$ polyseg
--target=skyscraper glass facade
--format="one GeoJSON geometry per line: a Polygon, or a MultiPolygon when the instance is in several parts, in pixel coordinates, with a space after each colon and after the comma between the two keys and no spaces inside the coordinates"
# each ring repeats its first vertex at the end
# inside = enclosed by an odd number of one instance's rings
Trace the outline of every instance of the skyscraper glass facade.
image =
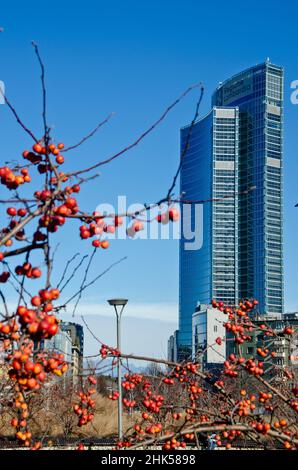
{"type": "Polygon", "coordinates": [[[239,106],[239,191],[242,192],[253,186],[255,190],[239,197],[239,297],[255,297],[259,302],[260,313],[267,314],[275,314],[282,313],[284,304],[283,281],[283,216],[282,178],[283,164],[282,158],[283,136],[283,69],[268,62],[251,68],[231,78],[219,86],[213,97],[213,104],[219,106],[239,106]]]}
{"type": "MultiPolygon", "coordinates": [[[[192,201],[213,200],[203,206],[203,246],[199,249],[186,249],[186,239],[182,236],[180,243],[180,306],[178,339],[179,349],[179,357],[188,357],[191,353],[192,329],[192,315],[198,302],[208,304],[213,297],[220,298],[229,303],[234,303],[238,295],[236,277],[238,263],[237,234],[238,207],[236,202],[238,180],[237,176],[238,164],[238,108],[227,109],[214,107],[210,113],[203,119],[197,122],[192,130],[191,137],[186,157],[182,160],[181,177],[181,190],[184,199],[192,201]]],[[[181,130],[181,150],[182,152],[191,130],[187,127],[181,130]]],[[[183,218],[183,224],[193,224],[195,215],[195,202],[191,207],[191,213],[189,219],[183,218]]]]}
{"type": "MultiPolygon", "coordinates": [[[[180,284],[178,349],[180,358],[189,356],[191,348],[191,318],[198,302],[208,304],[214,298],[232,304],[245,297],[253,297],[259,300],[259,311],[263,314],[278,314],[283,312],[283,271],[282,186],[283,69],[267,62],[242,72],[221,84],[214,93],[212,101],[212,111],[204,118],[196,123],[192,130],[187,154],[182,162],[181,175],[181,191],[184,199],[193,201],[213,199],[203,205],[203,247],[197,251],[186,250],[184,237],[180,242],[180,284]]],[[[181,151],[183,151],[190,130],[188,126],[181,130],[181,151]]]]}

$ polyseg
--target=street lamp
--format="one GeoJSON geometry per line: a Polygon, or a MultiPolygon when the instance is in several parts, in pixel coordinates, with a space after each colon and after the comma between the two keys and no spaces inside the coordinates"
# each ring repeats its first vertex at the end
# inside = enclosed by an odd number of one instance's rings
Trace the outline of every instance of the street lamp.
{"type": "MultiPolygon", "coordinates": [[[[107,302],[112,306],[113,306],[116,314],[117,322],[117,350],[121,352],[121,318],[123,310],[128,301],[128,299],[117,298],[119,299],[111,299],[107,302]]],[[[121,379],[122,381],[121,372],[121,360],[118,356],[117,366],[118,372],[118,391],[119,395],[118,400],[118,438],[120,442],[123,436],[122,427],[122,388],[121,379]]]]}

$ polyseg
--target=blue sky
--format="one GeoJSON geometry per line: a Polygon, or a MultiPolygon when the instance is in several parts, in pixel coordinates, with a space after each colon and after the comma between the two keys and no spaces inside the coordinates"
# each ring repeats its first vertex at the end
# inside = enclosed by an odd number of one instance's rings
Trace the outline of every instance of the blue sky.
{"type": "MultiPolygon", "coordinates": [[[[37,1],[6,3],[0,14],[0,24],[5,30],[0,35],[0,80],[5,81],[7,94],[30,127],[40,136],[41,130],[39,72],[30,41],[34,40],[38,43],[46,65],[49,122],[54,128],[54,136],[68,144],[75,142],[111,111],[116,113],[110,123],[81,149],[68,155],[65,168],[80,168],[87,162],[93,163],[128,144],[153,122],[170,103],[190,84],[203,80],[206,90],[201,110],[202,115],[209,109],[211,95],[218,82],[245,68],[270,58],[272,62],[285,66],[285,152],[284,156],[285,256],[285,283],[286,305],[287,310],[298,309],[297,288],[297,253],[296,249],[298,210],[293,207],[298,200],[296,143],[298,110],[290,101],[290,83],[298,78],[297,4],[291,1],[273,2],[200,2],[192,0],[109,1],[60,2],[53,0],[47,10],[37,1]]],[[[97,324],[105,341],[112,340],[111,320],[104,305],[105,299],[116,295],[127,296],[130,300],[126,315],[139,318],[140,338],[146,329],[151,315],[156,326],[156,334],[152,333],[153,352],[164,354],[167,335],[175,326],[177,320],[178,282],[178,241],[128,241],[113,242],[110,250],[98,253],[91,275],[97,273],[122,256],[128,256],[127,260],[110,272],[83,301],[82,308],[105,317],[105,322],[97,324]]],[[[170,183],[179,159],[179,128],[189,122],[192,116],[197,95],[193,91],[142,144],[121,159],[103,168],[100,178],[86,186],[80,197],[82,207],[93,210],[100,202],[115,202],[117,195],[125,194],[130,202],[153,202],[163,196],[170,183]]],[[[31,142],[16,125],[5,106],[0,106],[0,138],[1,160],[14,159],[31,142]]],[[[78,250],[83,254],[90,251],[90,243],[76,242],[78,229],[74,223],[66,229],[68,242],[59,248],[59,262],[78,250]]],[[[136,344],[135,333],[127,331],[128,347],[142,353],[140,344],[136,344]]],[[[77,287],[75,282],[69,292],[77,287]]]]}

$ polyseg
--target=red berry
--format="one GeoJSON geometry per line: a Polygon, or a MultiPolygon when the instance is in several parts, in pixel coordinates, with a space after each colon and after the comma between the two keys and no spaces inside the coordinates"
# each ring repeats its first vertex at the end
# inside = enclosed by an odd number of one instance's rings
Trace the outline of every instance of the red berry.
{"type": "Polygon", "coordinates": [[[55,160],[56,160],[56,163],[60,165],[64,163],[64,157],[62,155],[58,155],[55,160]]]}
{"type": "Polygon", "coordinates": [[[139,231],[143,230],[143,223],[140,221],[135,221],[132,226],[132,230],[135,232],[139,232],[139,231]]]}
{"type": "Polygon", "coordinates": [[[31,298],[31,304],[34,306],[39,307],[41,304],[41,300],[39,296],[35,296],[31,298]]]}
{"type": "Polygon", "coordinates": [[[67,198],[65,202],[65,204],[68,208],[72,209],[77,206],[77,202],[75,198],[67,198]]]}
{"type": "Polygon", "coordinates": [[[34,144],[32,148],[34,152],[39,153],[43,152],[42,151],[42,147],[39,143],[35,143],[37,144],[34,144]]]}
{"type": "Polygon", "coordinates": [[[20,208],[17,212],[18,216],[23,217],[27,214],[27,210],[24,208],[20,208]]]}
{"type": "Polygon", "coordinates": [[[40,269],[38,268],[33,268],[31,273],[32,277],[37,278],[41,277],[42,273],[40,269]]]}
{"type": "Polygon", "coordinates": [[[117,227],[121,225],[122,225],[123,222],[123,218],[120,216],[115,216],[114,223],[115,223],[115,227],[117,227]]]}
{"type": "Polygon", "coordinates": [[[73,192],[77,193],[80,192],[80,186],[77,184],[73,185],[72,188],[73,192]]]}
{"type": "Polygon", "coordinates": [[[7,208],[7,211],[6,211],[8,215],[12,217],[17,215],[17,211],[16,208],[12,207],[7,208]]]}
{"type": "Polygon", "coordinates": [[[50,291],[52,299],[58,299],[60,294],[60,292],[58,288],[52,288],[54,289],[50,289],[52,290],[50,291]]]}
{"type": "Polygon", "coordinates": [[[172,221],[177,221],[179,218],[179,213],[177,209],[175,208],[170,208],[169,211],[169,219],[172,221]]]}
{"type": "Polygon", "coordinates": [[[82,230],[80,234],[80,235],[82,239],[86,239],[90,237],[91,235],[91,233],[87,230],[82,230]]]}

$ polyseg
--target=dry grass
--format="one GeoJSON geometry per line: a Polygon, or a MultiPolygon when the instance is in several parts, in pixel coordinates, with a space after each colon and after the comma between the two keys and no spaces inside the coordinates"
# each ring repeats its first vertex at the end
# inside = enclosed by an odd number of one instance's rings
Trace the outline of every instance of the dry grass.
{"type": "MultiPolygon", "coordinates": [[[[117,415],[117,401],[113,401],[105,397],[98,395],[96,398],[95,415],[94,419],[91,424],[86,426],[85,430],[93,436],[100,436],[104,437],[112,435],[117,433],[117,424],[118,420],[117,415]]],[[[123,430],[124,432],[133,425],[133,420],[134,422],[136,418],[136,414],[134,414],[134,420],[132,418],[128,413],[123,413],[123,430]]]]}
{"type": "MultiPolygon", "coordinates": [[[[50,437],[54,438],[56,436],[74,437],[78,436],[83,437],[108,437],[117,434],[117,401],[113,401],[99,394],[95,397],[96,401],[94,412],[95,417],[92,422],[80,428],[77,425],[77,418],[70,407],[58,402],[55,410],[49,411],[45,411],[45,409],[38,410],[35,415],[30,426],[33,435],[40,437],[45,434],[50,437]]],[[[10,422],[12,415],[10,410],[10,413],[1,412],[0,427],[0,436],[12,436],[14,432],[10,422]]],[[[125,431],[133,425],[137,418],[136,412],[132,418],[128,413],[123,412],[123,431],[125,431]]]]}

